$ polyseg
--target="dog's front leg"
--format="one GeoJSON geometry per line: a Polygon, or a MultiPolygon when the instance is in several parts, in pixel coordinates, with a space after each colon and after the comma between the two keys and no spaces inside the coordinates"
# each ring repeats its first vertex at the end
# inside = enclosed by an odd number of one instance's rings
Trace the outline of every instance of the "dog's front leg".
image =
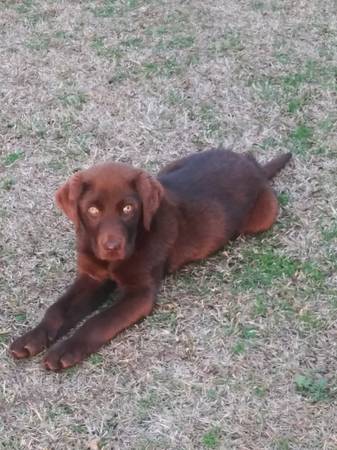
{"type": "Polygon", "coordinates": [[[85,357],[94,352],[117,335],[121,331],[134,324],[151,313],[155,302],[156,290],[153,286],[134,286],[130,287],[126,287],[124,294],[119,302],[91,318],[81,327],[75,332],[73,336],[66,340],[54,345],[48,352],[44,360],[45,368],[52,370],[59,370],[70,367],[82,361],[85,357]]]}
{"type": "Polygon", "coordinates": [[[101,304],[105,301],[110,292],[114,289],[115,284],[110,280],[102,282],[93,279],[86,275],[80,275],[68,289],[65,294],[58,299],[55,303],[48,308],[41,322],[33,329],[14,341],[10,347],[11,354],[16,358],[26,358],[35,355],[39,353],[69,331],[75,325],[82,319],[96,309],[101,304]]]}

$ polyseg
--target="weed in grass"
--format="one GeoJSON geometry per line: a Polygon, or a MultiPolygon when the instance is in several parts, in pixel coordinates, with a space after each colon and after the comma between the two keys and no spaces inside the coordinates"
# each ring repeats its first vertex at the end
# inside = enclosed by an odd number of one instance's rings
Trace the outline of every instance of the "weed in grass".
{"type": "Polygon", "coordinates": [[[323,320],[319,319],[319,317],[310,311],[307,310],[301,313],[300,313],[298,317],[300,322],[304,326],[305,330],[314,330],[321,329],[324,325],[324,324],[323,320]]]}
{"type": "Polygon", "coordinates": [[[308,152],[312,148],[313,144],[313,128],[305,124],[300,124],[290,133],[289,138],[292,145],[294,151],[300,154],[304,154],[308,152]]]}
{"type": "Polygon", "coordinates": [[[129,38],[120,42],[120,45],[124,47],[132,49],[133,48],[142,48],[144,45],[142,38],[132,37],[130,38],[129,38]]]}
{"type": "Polygon", "coordinates": [[[2,180],[1,185],[2,189],[6,191],[10,191],[14,186],[16,181],[12,178],[7,178],[2,180]]]}
{"type": "Polygon", "coordinates": [[[287,206],[289,202],[289,193],[285,192],[280,192],[277,196],[279,204],[283,207],[287,206]]]}
{"type": "Polygon", "coordinates": [[[332,116],[325,118],[317,123],[317,127],[324,133],[328,133],[336,129],[337,123],[337,119],[335,116],[332,116]]]}
{"type": "Polygon", "coordinates": [[[104,360],[103,356],[98,353],[95,353],[91,355],[88,360],[89,363],[95,366],[101,366],[104,360]]]}
{"type": "Polygon", "coordinates": [[[244,263],[240,270],[234,273],[234,280],[235,284],[244,289],[253,289],[257,287],[270,286],[275,279],[284,279],[292,277],[299,268],[299,263],[296,261],[286,256],[280,255],[273,249],[263,248],[259,253],[254,251],[245,250],[243,258],[244,263]]]}
{"type": "Polygon", "coordinates": [[[247,85],[251,86],[258,96],[261,99],[267,102],[273,102],[280,103],[282,96],[279,90],[279,87],[271,77],[263,77],[262,79],[252,80],[247,85]]]}
{"type": "Polygon", "coordinates": [[[104,40],[102,37],[95,37],[91,43],[91,47],[96,51],[97,55],[105,58],[118,61],[120,60],[122,56],[122,52],[120,48],[116,47],[109,47],[105,45],[104,40]]]}
{"type": "Polygon", "coordinates": [[[221,128],[221,122],[219,118],[218,118],[215,110],[213,106],[208,104],[203,104],[200,108],[198,115],[200,121],[207,136],[211,136],[215,134],[220,133],[219,132],[221,128]]]}
{"type": "Polygon", "coordinates": [[[268,310],[266,300],[265,302],[264,298],[258,296],[255,301],[254,306],[254,315],[257,317],[266,317],[267,313],[268,310]]]}
{"type": "Polygon", "coordinates": [[[175,106],[184,105],[185,102],[184,93],[176,90],[171,90],[168,95],[166,99],[167,104],[171,106],[175,106]]]}
{"type": "Polygon", "coordinates": [[[9,166],[13,165],[15,162],[24,157],[24,151],[22,150],[18,150],[16,151],[11,153],[7,155],[4,159],[4,165],[8,167],[9,166]]]}
{"type": "Polygon", "coordinates": [[[329,228],[321,230],[321,234],[324,240],[328,242],[333,240],[337,239],[337,223],[333,223],[329,228]]]}
{"type": "Polygon", "coordinates": [[[155,391],[151,391],[146,393],[137,401],[137,414],[139,421],[143,421],[148,419],[152,409],[159,403],[159,399],[157,394],[155,391]]]}
{"type": "Polygon", "coordinates": [[[72,415],[73,413],[73,411],[69,404],[63,403],[59,403],[61,404],[51,405],[50,408],[48,412],[48,416],[50,419],[54,419],[59,416],[72,415]]]}
{"type": "Polygon", "coordinates": [[[301,269],[305,276],[308,281],[312,281],[315,282],[316,286],[318,286],[322,285],[326,278],[326,272],[322,270],[322,269],[318,267],[317,263],[315,263],[310,261],[306,261],[301,265],[301,269]]]}
{"type": "Polygon", "coordinates": [[[281,311],[288,317],[294,317],[296,312],[295,309],[294,305],[289,301],[285,300],[280,300],[277,305],[280,311],[281,311]]]}
{"type": "Polygon", "coordinates": [[[167,41],[161,40],[157,47],[164,50],[169,49],[185,49],[190,48],[193,46],[195,39],[193,36],[189,35],[178,35],[173,38],[167,41]]]}
{"type": "Polygon", "coordinates": [[[0,330],[0,344],[6,343],[10,338],[10,333],[8,332],[1,332],[0,330]]]}
{"type": "Polygon", "coordinates": [[[151,325],[155,327],[164,328],[166,329],[170,328],[173,330],[176,328],[177,324],[177,317],[175,311],[167,311],[159,310],[147,319],[149,320],[151,325]]]}
{"type": "Polygon", "coordinates": [[[81,423],[71,423],[70,422],[69,427],[74,433],[79,434],[87,434],[88,432],[87,426],[85,424],[81,423]]]}
{"type": "Polygon", "coordinates": [[[48,49],[50,45],[50,38],[48,35],[42,34],[37,34],[27,41],[26,46],[31,50],[37,51],[41,51],[48,50],[48,49]]]}
{"type": "Polygon", "coordinates": [[[290,450],[291,446],[290,448],[291,442],[286,438],[278,438],[274,443],[272,447],[272,450],[290,450]]]}
{"type": "Polygon", "coordinates": [[[107,18],[122,15],[144,4],[148,3],[148,0],[127,0],[119,2],[116,0],[105,0],[101,6],[96,6],[91,8],[91,12],[98,18],[107,18]]]}
{"type": "Polygon", "coordinates": [[[257,0],[255,0],[251,2],[251,6],[253,10],[258,11],[264,11],[266,9],[266,5],[263,1],[257,0]]]}
{"type": "Polygon", "coordinates": [[[227,54],[231,52],[238,52],[245,49],[243,44],[241,36],[238,32],[228,31],[215,39],[208,48],[209,52],[213,53],[218,56],[222,56],[227,54]]]}
{"type": "Polygon", "coordinates": [[[248,340],[256,338],[258,334],[256,329],[252,326],[247,326],[243,327],[241,332],[242,336],[242,338],[248,340]]]}
{"type": "Polygon", "coordinates": [[[25,313],[19,313],[14,316],[16,321],[20,323],[24,323],[25,322],[27,317],[25,313]]]}
{"type": "Polygon", "coordinates": [[[86,94],[82,92],[76,92],[72,93],[66,93],[59,96],[58,98],[64,106],[72,107],[76,109],[77,110],[81,110],[88,99],[86,94]]]}
{"type": "Polygon", "coordinates": [[[73,34],[62,30],[57,30],[54,34],[53,36],[57,39],[62,40],[68,40],[72,38],[73,38],[73,34]]]}
{"type": "Polygon", "coordinates": [[[294,380],[296,391],[302,395],[305,398],[314,403],[322,401],[327,401],[331,396],[330,390],[326,379],[312,375],[297,374],[294,380]]]}
{"type": "Polygon", "coordinates": [[[25,14],[25,15],[31,12],[32,8],[36,5],[35,4],[33,0],[24,0],[18,4],[15,9],[16,9],[17,12],[21,14],[25,14]]]}
{"type": "Polygon", "coordinates": [[[95,16],[104,18],[111,17],[115,16],[117,9],[116,5],[117,1],[115,0],[105,0],[102,5],[103,6],[97,6],[91,9],[95,16]]]}
{"type": "Polygon", "coordinates": [[[180,74],[182,71],[182,65],[174,58],[170,58],[160,61],[151,61],[143,63],[141,67],[141,71],[146,78],[151,78],[154,76],[158,76],[170,78],[171,76],[180,74]]]}
{"type": "Polygon", "coordinates": [[[293,98],[289,101],[287,109],[288,113],[293,114],[303,109],[303,108],[308,101],[308,96],[303,96],[301,97],[297,97],[293,98]]]}
{"type": "Polygon", "coordinates": [[[203,447],[206,448],[218,448],[220,444],[220,429],[219,427],[215,427],[203,434],[201,441],[203,447]]]}
{"type": "Polygon", "coordinates": [[[219,394],[218,393],[216,389],[212,388],[211,388],[207,390],[206,393],[207,398],[211,401],[215,401],[218,397],[219,394]]]}
{"type": "Polygon", "coordinates": [[[244,342],[242,340],[238,340],[240,341],[236,342],[232,348],[232,352],[237,355],[244,353],[246,349],[244,342]]]}
{"type": "Polygon", "coordinates": [[[262,385],[257,385],[259,386],[255,386],[253,390],[254,393],[257,397],[262,398],[266,397],[267,393],[267,389],[266,387],[262,385]]]}
{"type": "Polygon", "coordinates": [[[287,63],[288,65],[292,58],[290,54],[291,53],[281,52],[283,51],[278,51],[274,53],[274,55],[275,59],[282,64],[286,65],[287,63]]]}

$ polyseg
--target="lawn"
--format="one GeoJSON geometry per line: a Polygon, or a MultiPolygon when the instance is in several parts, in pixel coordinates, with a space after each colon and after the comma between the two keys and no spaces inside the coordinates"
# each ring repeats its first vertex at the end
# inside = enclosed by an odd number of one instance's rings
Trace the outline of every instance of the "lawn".
{"type": "Polygon", "coordinates": [[[336,398],[337,392],[337,168],[337,4],[335,0],[208,0],[103,0],[99,1],[1,0],[0,5],[0,403],[0,449],[17,450],[111,449],[132,450],[264,450],[333,450],[337,448],[336,398]],[[256,237],[240,238],[204,262],[191,265],[165,280],[153,316],[123,333],[81,365],[58,374],[45,372],[39,356],[24,362],[13,361],[6,351],[12,338],[30,328],[71,281],[75,273],[74,235],[71,224],[56,209],[53,198],[56,188],[75,170],[106,160],[128,162],[154,173],[171,159],[220,145],[242,152],[250,150],[263,162],[280,152],[293,151],[293,161],[273,182],[281,204],[279,219],[271,230],[256,237]]]}

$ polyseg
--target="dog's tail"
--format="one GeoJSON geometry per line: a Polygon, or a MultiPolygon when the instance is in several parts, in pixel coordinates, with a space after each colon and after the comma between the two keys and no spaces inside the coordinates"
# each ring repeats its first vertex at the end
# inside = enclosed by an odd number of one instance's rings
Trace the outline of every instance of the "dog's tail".
{"type": "Polygon", "coordinates": [[[284,167],[292,157],[292,155],[289,151],[289,153],[282,154],[273,159],[267,163],[263,166],[262,167],[263,171],[267,177],[269,179],[273,178],[280,170],[284,168],[284,167]]]}

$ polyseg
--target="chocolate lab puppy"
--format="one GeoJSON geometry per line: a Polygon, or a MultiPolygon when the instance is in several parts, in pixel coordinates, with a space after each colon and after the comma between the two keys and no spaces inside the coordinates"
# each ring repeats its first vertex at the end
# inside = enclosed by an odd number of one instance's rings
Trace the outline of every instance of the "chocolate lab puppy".
{"type": "Polygon", "coordinates": [[[283,154],[261,167],[250,154],[239,154],[220,149],[213,149],[185,157],[165,167],[156,178],[142,170],[118,163],[106,163],[76,173],[56,192],[56,203],[74,224],[77,238],[77,278],[61,298],[47,310],[42,320],[35,328],[13,342],[10,351],[15,358],[26,358],[37,354],[46,348],[50,347],[44,359],[45,368],[52,370],[59,370],[73,366],[98,349],[124,329],[150,314],[154,306],[159,285],[165,275],[173,272],[186,263],[202,259],[221,248],[230,240],[242,234],[255,234],[269,229],[276,220],[278,212],[278,201],[268,181],[291,159],[291,154],[283,154]],[[102,304],[116,286],[120,292],[119,301],[90,318],[68,338],[55,343],[79,322],[102,304]]]}

